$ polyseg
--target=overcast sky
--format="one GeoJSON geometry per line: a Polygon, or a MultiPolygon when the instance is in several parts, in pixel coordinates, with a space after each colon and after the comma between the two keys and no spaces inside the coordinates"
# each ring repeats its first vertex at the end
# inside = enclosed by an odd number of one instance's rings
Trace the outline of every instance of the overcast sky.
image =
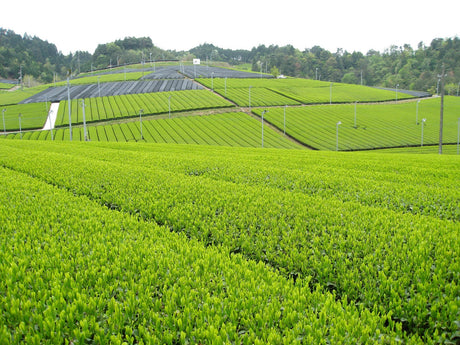
{"type": "Polygon", "coordinates": [[[195,1],[191,0],[160,1],[155,0],[118,1],[79,0],[75,1],[59,0],[11,0],[2,2],[0,12],[0,27],[12,30],[21,35],[27,33],[52,43],[65,54],[79,50],[93,53],[98,44],[111,42],[128,36],[151,37],[154,45],[163,49],[188,50],[203,43],[211,43],[221,48],[240,49],[250,49],[261,44],[283,46],[289,44],[301,50],[318,45],[334,53],[339,48],[349,51],[360,51],[365,53],[371,49],[383,51],[393,45],[401,46],[406,43],[415,48],[421,40],[427,45],[434,39],[460,36],[460,0],[431,1],[423,0],[389,0],[381,1],[357,0],[286,0],[282,1],[258,0],[232,0],[228,1],[206,0],[195,1]]]}

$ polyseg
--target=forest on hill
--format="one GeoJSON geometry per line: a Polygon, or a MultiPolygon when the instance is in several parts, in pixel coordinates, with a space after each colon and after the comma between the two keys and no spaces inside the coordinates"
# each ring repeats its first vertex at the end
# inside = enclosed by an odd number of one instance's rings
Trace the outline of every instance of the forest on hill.
{"type": "Polygon", "coordinates": [[[53,44],[34,36],[26,34],[22,36],[11,30],[0,28],[0,79],[18,79],[22,76],[44,83],[52,82],[55,77],[59,79],[64,78],[70,70],[73,75],[118,65],[161,60],[176,60],[189,61],[195,57],[211,63],[224,62],[233,65],[250,64],[251,70],[289,76],[372,86],[393,87],[397,85],[401,89],[407,89],[425,91],[436,93],[442,63],[446,67],[446,94],[457,95],[460,78],[460,41],[459,37],[434,39],[428,46],[421,41],[415,49],[409,45],[391,47],[383,52],[371,50],[366,53],[352,52],[342,49],[332,52],[317,46],[302,51],[290,45],[283,46],[273,45],[268,46],[260,45],[249,50],[237,50],[225,49],[206,43],[187,51],[163,50],[155,46],[149,37],[130,37],[99,45],[93,53],[81,51],[65,55],[53,44]]]}

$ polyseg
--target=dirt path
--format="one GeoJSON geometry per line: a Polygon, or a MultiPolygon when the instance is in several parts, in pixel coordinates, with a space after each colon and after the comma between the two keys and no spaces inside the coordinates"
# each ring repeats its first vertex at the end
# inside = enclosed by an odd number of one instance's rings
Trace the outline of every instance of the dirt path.
{"type": "Polygon", "coordinates": [[[20,85],[17,85],[9,89],[7,89],[8,92],[15,91],[19,89],[20,87],[20,85]]]}

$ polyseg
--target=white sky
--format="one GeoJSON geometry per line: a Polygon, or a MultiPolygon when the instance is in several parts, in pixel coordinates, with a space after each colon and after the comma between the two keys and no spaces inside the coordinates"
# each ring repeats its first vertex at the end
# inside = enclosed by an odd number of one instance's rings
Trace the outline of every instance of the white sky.
{"type": "Polygon", "coordinates": [[[79,50],[93,53],[98,44],[111,42],[128,36],[151,37],[154,45],[163,49],[188,50],[202,43],[211,43],[221,48],[240,49],[250,49],[261,44],[283,46],[289,44],[301,50],[318,45],[334,53],[339,48],[349,51],[360,51],[364,53],[371,49],[383,52],[393,44],[400,46],[408,42],[415,50],[421,40],[427,45],[434,39],[460,36],[460,0],[433,1],[429,0],[388,0],[382,1],[360,0],[287,0],[281,1],[259,0],[232,0],[228,1],[208,0],[193,1],[189,0],[162,1],[154,0],[121,1],[79,0],[75,1],[61,0],[12,0],[2,2],[0,9],[0,27],[13,30],[18,34],[28,33],[54,44],[65,54],[79,50]]]}

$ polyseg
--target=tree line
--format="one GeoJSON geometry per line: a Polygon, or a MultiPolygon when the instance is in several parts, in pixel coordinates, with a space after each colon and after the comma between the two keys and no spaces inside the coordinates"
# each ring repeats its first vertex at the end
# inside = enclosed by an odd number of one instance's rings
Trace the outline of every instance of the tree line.
{"type": "Polygon", "coordinates": [[[446,93],[453,95],[457,94],[460,80],[460,41],[459,37],[434,39],[428,46],[421,41],[415,50],[410,45],[398,46],[394,45],[383,52],[371,50],[365,54],[361,52],[349,52],[339,48],[335,53],[318,46],[301,51],[290,45],[283,46],[273,45],[268,46],[260,45],[249,50],[234,50],[220,48],[211,44],[203,44],[188,51],[163,50],[155,46],[149,37],[129,37],[104,44],[99,44],[93,54],[83,51],[79,51],[65,55],[58,51],[55,45],[34,36],[27,35],[21,36],[10,30],[0,28],[0,79],[18,79],[20,75],[29,75],[40,82],[49,83],[56,77],[62,79],[70,73],[74,75],[114,66],[134,63],[176,59],[181,60],[190,60],[195,57],[208,62],[225,62],[231,65],[249,64],[252,70],[295,77],[299,77],[329,81],[395,88],[396,84],[401,89],[427,91],[434,94],[438,92],[439,76],[443,63],[446,71],[446,93]]]}
{"type": "Polygon", "coordinates": [[[446,93],[453,95],[457,94],[460,78],[460,41],[458,37],[444,39],[440,38],[434,39],[429,46],[420,41],[416,50],[409,45],[399,46],[394,45],[383,52],[371,50],[364,54],[360,52],[350,52],[340,49],[333,53],[319,46],[301,51],[291,45],[283,46],[272,45],[268,46],[260,45],[250,50],[231,50],[218,48],[211,44],[204,44],[189,51],[197,57],[214,61],[224,61],[231,64],[250,63],[252,71],[272,72],[290,76],[329,81],[394,88],[397,84],[402,89],[425,91],[437,93],[439,77],[444,62],[446,73],[446,93]]]}
{"type": "Polygon", "coordinates": [[[57,49],[55,45],[37,37],[26,34],[22,36],[11,30],[0,28],[0,79],[19,79],[21,75],[31,77],[42,83],[51,83],[56,77],[60,79],[65,78],[69,74],[74,75],[120,65],[137,63],[151,59],[163,60],[168,59],[176,59],[176,52],[166,51],[154,46],[151,39],[147,37],[136,38],[128,37],[105,44],[99,44],[93,54],[85,51],[79,51],[65,55],[57,49]]]}

